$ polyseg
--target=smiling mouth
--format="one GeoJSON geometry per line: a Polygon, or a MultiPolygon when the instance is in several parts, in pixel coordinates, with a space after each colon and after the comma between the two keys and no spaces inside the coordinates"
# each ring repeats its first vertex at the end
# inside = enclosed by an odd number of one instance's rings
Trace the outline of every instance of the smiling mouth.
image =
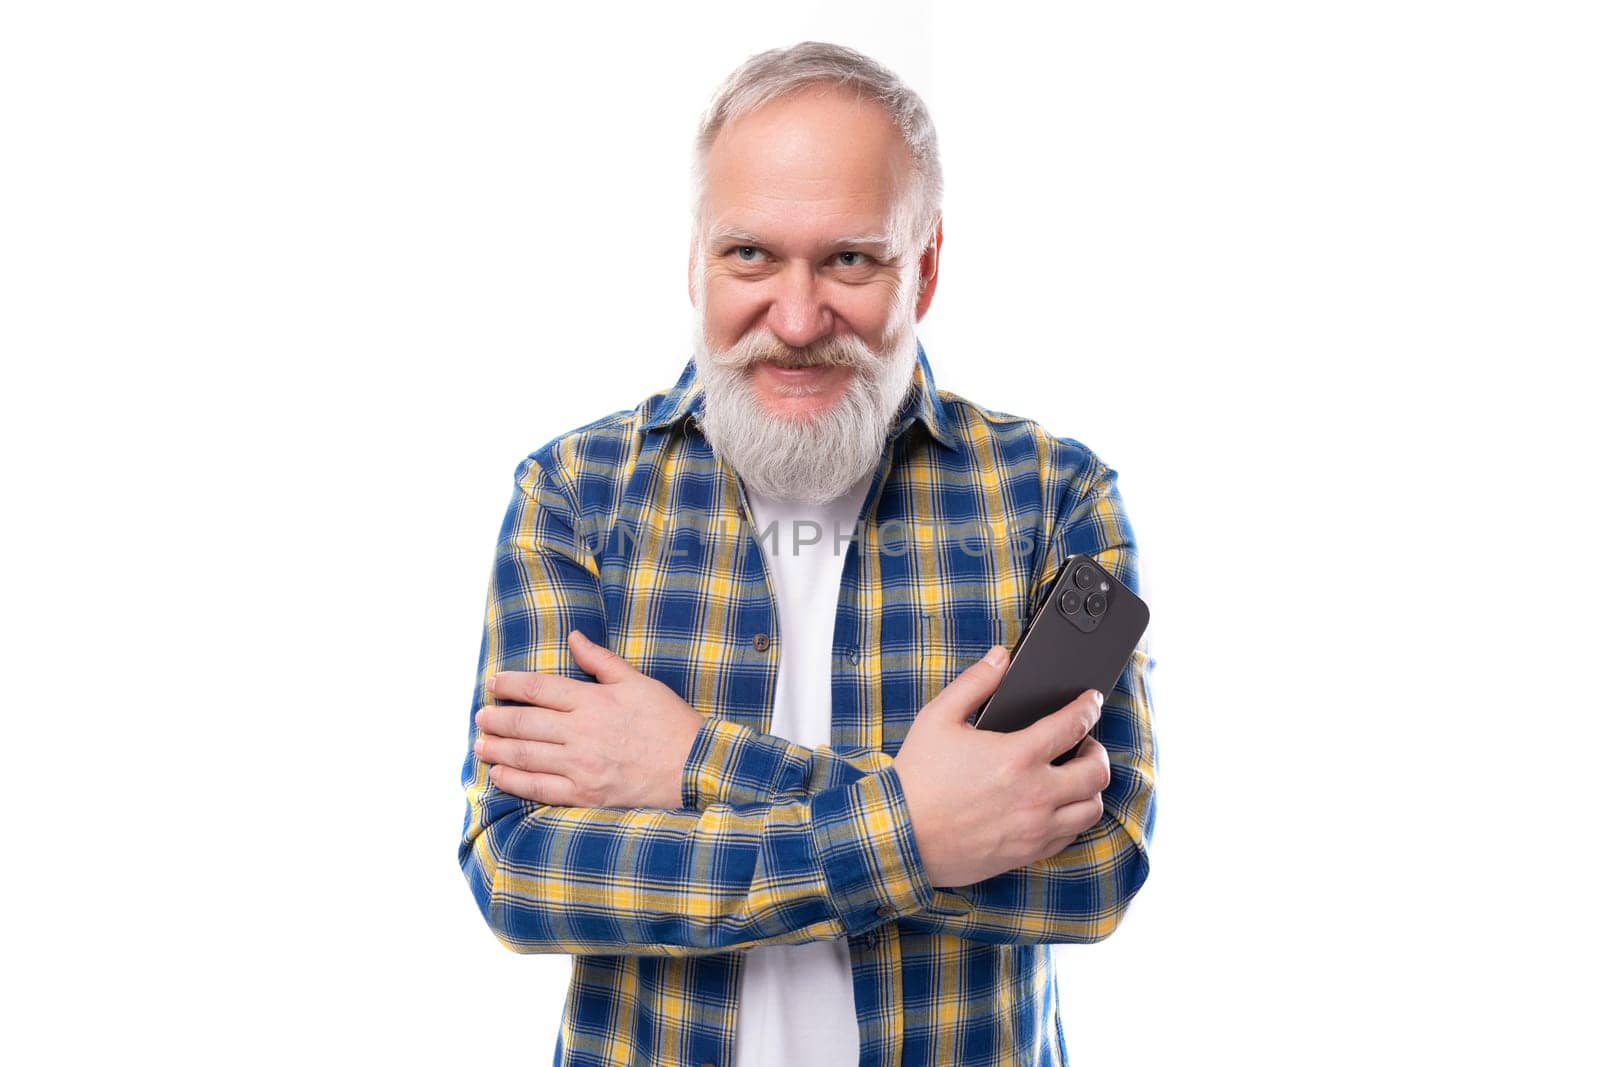
{"type": "Polygon", "coordinates": [[[803,379],[831,376],[834,371],[842,369],[834,365],[823,363],[801,364],[777,362],[766,362],[760,365],[765,367],[768,373],[784,378],[803,379]]]}

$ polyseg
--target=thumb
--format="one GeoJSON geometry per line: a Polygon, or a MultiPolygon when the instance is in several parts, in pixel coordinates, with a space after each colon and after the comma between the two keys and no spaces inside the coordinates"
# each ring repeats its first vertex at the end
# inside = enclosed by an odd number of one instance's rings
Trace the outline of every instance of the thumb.
{"type": "Polygon", "coordinates": [[[1003,645],[991,646],[985,657],[971,665],[953,680],[923,709],[922,713],[953,722],[965,723],[997,689],[1009,663],[1009,653],[1003,645]]]}
{"type": "Polygon", "coordinates": [[[638,673],[626,660],[600,645],[591,641],[579,629],[569,632],[569,646],[579,666],[602,683],[614,683],[626,680],[638,673]]]}

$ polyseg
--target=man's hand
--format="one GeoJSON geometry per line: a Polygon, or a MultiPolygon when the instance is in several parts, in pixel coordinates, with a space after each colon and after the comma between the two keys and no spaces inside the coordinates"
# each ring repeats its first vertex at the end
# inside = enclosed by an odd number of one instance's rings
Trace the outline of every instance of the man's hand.
{"type": "Polygon", "coordinates": [[[1103,696],[1092,690],[1023,730],[1007,733],[976,729],[966,721],[999,686],[1008,657],[1003,646],[997,646],[953,681],[919,712],[894,761],[912,819],[913,831],[929,882],[936,887],[966,886],[1058,853],[1102,817],[1101,791],[1110,783],[1110,766],[1105,748],[1087,734],[1099,717],[1103,696]],[[1077,756],[1057,767],[1051,761],[1081,741],[1077,756]]]}
{"type": "Polygon", "coordinates": [[[641,673],[621,658],[574,631],[568,635],[570,649],[579,666],[599,680],[593,684],[558,675],[503,671],[490,680],[490,697],[533,706],[484,706],[475,717],[481,733],[474,749],[479,759],[492,765],[489,777],[498,788],[528,801],[567,806],[682,808],[682,770],[704,717],[664,684],[641,673]]]}

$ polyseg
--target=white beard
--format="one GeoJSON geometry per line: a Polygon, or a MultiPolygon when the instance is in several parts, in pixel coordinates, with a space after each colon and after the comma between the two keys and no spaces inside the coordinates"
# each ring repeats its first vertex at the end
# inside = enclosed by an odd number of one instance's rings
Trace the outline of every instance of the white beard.
{"type": "Polygon", "coordinates": [[[706,391],[702,428],[717,455],[727,462],[748,487],[768,497],[819,504],[839,498],[880,461],[894,419],[910,388],[917,364],[914,302],[903,301],[885,338],[882,355],[875,353],[858,337],[832,337],[796,351],[764,329],[750,331],[726,351],[711,353],[705,339],[703,310],[696,313],[693,350],[698,376],[706,391]],[[751,384],[750,363],[775,358],[801,363],[836,363],[851,368],[845,392],[823,411],[789,418],[768,411],[751,384]]]}

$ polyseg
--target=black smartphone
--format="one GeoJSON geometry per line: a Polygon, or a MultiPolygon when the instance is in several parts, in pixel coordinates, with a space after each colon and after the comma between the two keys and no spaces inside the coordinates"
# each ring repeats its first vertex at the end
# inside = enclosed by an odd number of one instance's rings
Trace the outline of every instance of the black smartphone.
{"type": "MultiPolygon", "coordinates": [[[[1006,732],[1022,729],[1077,698],[1088,689],[1097,689],[1108,697],[1147,627],[1150,610],[1140,598],[1087,555],[1069,556],[1011,652],[1010,664],[997,690],[978,712],[976,727],[1006,732]]],[[[1052,761],[1059,765],[1075,755],[1077,746],[1052,761]]]]}

